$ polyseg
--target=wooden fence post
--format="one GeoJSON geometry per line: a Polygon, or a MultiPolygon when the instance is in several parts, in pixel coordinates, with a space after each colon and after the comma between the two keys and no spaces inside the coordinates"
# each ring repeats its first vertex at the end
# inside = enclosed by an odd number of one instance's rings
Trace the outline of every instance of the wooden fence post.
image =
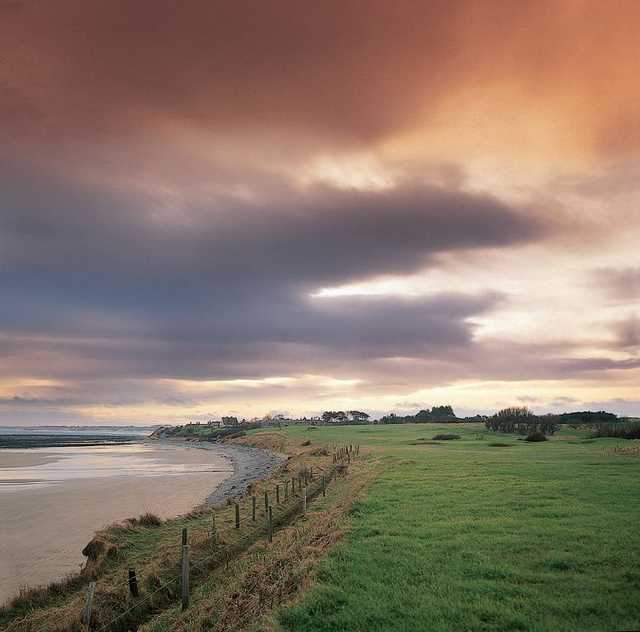
{"type": "Polygon", "coordinates": [[[264,493],[264,499],[265,511],[268,511],[269,503],[268,493],[266,490],[264,493]]]}
{"type": "Polygon", "coordinates": [[[326,495],[326,480],[324,474],[322,477],[322,496],[325,497],[326,495]]]}
{"type": "Polygon", "coordinates": [[[86,594],[85,604],[83,612],[83,622],[87,627],[87,629],[90,629],[91,623],[92,608],[92,604],[96,586],[96,582],[93,581],[88,584],[86,594]]]}
{"type": "Polygon", "coordinates": [[[255,522],[256,520],[256,497],[254,494],[252,497],[252,521],[255,522]]]}
{"type": "Polygon", "coordinates": [[[285,481],[284,488],[284,497],[285,503],[288,499],[288,493],[289,481],[285,481]]]}
{"type": "Polygon", "coordinates": [[[272,508],[270,505],[268,508],[268,538],[269,542],[272,542],[273,536],[273,525],[272,508]]]}
{"type": "Polygon", "coordinates": [[[276,485],[276,500],[277,504],[280,504],[280,486],[278,485],[276,485]]]}
{"type": "Polygon", "coordinates": [[[139,597],[139,591],[137,582],[137,578],[135,569],[131,568],[128,572],[128,576],[129,588],[131,596],[135,598],[139,597]]]}
{"type": "Polygon", "coordinates": [[[215,514],[212,513],[212,525],[211,530],[212,528],[211,535],[212,539],[214,543],[217,542],[217,532],[215,518],[215,514]]]}
{"type": "Polygon", "coordinates": [[[240,508],[238,503],[235,503],[235,527],[236,529],[240,529],[240,508]]]}
{"type": "Polygon", "coordinates": [[[187,528],[183,528],[182,530],[182,534],[181,539],[182,546],[184,546],[188,544],[188,535],[187,528]]]}
{"type": "Polygon", "coordinates": [[[182,545],[181,585],[182,591],[182,611],[184,611],[188,608],[189,602],[189,544],[182,545]]]}
{"type": "Polygon", "coordinates": [[[295,493],[295,477],[293,477],[291,478],[292,490],[292,495],[296,494],[295,493]]]}
{"type": "Polygon", "coordinates": [[[307,490],[306,485],[303,489],[302,504],[303,513],[306,513],[307,507],[307,490]]]}

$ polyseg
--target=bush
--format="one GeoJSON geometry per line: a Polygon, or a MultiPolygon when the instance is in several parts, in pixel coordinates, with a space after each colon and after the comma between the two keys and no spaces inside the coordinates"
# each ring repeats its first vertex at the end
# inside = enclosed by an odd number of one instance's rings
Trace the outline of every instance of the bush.
{"type": "Polygon", "coordinates": [[[553,435],[558,428],[557,417],[552,415],[537,416],[526,407],[512,407],[501,410],[490,418],[486,420],[485,427],[493,432],[512,433],[523,435],[529,435],[537,433],[548,434],[553,435]]]}
{"type": "Polygon", "coordinates": [[[304,441],[301,445],[304,446],[309,446],[311,445],[311,441],[309,440],[304,441]]]}
{"type": "Polygon", "coordinates": [[[535,431],[533,432],[532,432],[526,436],[525,441],[532,442],[538,442],[547,441],[547,437],[546,436],[543,432],[539,431],[535,431]]]}
{"type": "Polygon", "coordinates": [[[461,438],[460,435],[454,434],[439,434],[435,436],[434,435],[433,440],[456,440],[461,438]]]}
{"type": "Polygon", "coordinates": [[[612,423],[607,423],[598,425],[593,437],[611,437],[623,439],[640,439],[640,422],[616,422],[612,423]]]}

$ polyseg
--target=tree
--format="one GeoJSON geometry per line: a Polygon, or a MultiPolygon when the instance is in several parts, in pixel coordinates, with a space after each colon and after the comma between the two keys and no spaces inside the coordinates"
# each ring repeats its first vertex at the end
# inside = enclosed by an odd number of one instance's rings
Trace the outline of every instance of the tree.
{"type": "Polygon", "coordinates": [[[450,419],[455,418],[455,414],[451,405],[444,405],[440,406],[434,406],[431,411],[431,419],[436,420],[450,419]]]}
{"type": "Polygon", "coordinates": [[[367,413],[355,410],[351,410],[353,411],[348,411],[348,414],[354,423],[366,423],[370,417],[367,413]]]}
{"type": "Polygon", "coordinates": [[[325,411],[322,415],[322,420],[326,423],[331,423],[335,422],[342,423],[346,422],[348,419],[346,414],[342,411],[325,411]]]}
{"type": "Polygon", "coordinates": [[[509,407],[499,411],[485,422],[485,426],[490,430],[495,432],[512,433],[527,435],[537,432],[545,434],[553,434],[558,429],[557,418],[554,416],[537,417],[531,410],[526,407],[509,407]]]}

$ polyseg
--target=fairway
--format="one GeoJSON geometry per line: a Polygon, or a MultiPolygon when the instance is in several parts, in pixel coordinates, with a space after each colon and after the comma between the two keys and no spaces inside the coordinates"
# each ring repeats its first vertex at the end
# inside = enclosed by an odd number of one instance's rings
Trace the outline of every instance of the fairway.
{"type": "Polygon", "coordinates": [[[546,443],[528,444],[514,436],[488,433],[481,424],[410,425],[292,428],[283,431],[292,438],[310,439],[315,443],[358,444],[381,462],[381,473],[353,509],[350,533],[320,566],[316,584],[300,603],[279,612],[277,627],[290,631],[519,630],[605,631],[640,629],[640,492],[640,458],[612,454],[617,441],[608,439],[590,440],[585,432],[562,431],[546,443]],[[429,443],[433,436],[442,433],[460,434],[461,440],[429,443]]]}

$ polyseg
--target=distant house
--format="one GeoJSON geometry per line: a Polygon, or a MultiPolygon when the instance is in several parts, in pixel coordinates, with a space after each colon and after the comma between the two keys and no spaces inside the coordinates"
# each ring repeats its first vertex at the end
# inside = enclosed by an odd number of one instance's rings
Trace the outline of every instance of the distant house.
{"type": "Polygon", "coordinates": [[[222,425],[226,427],[234,427],[238,426],[239,422],[237,417],[233,416],[223,416],[222,419],[222,425]]]}

